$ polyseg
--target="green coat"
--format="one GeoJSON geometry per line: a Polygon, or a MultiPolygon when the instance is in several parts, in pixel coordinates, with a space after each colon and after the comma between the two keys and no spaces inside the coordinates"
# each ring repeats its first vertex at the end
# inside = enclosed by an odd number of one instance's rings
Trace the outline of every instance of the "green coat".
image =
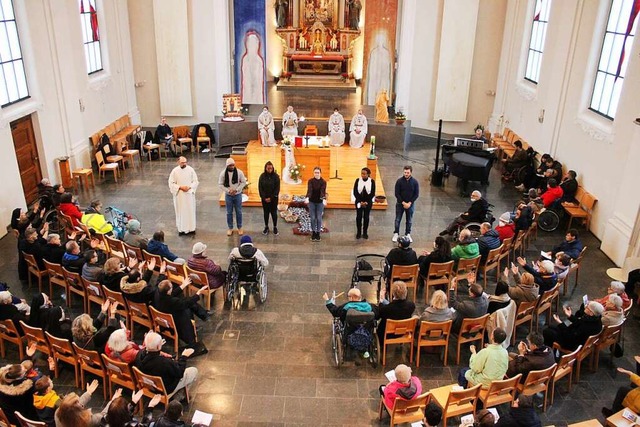
{"type": "Polygon", "coordinates": [[[466,243],[466,242],[456,245],[451,251],[451,255],[452,259],[456,260],[461,259],[469,259],[474,258],[480,255],[478,243],[474,241],[471,243],[466,243]]]}
{"type": "Polygon", "coordinates": [[[495,380],[502,380],[507,371],[508,367],[509,359],[507,350],[498,344],[491,344],[470,357],[470,369],[465,374],[465,378],[474,385],[481,384],[483,388],[488,388],[491,382],[495,380]]]}

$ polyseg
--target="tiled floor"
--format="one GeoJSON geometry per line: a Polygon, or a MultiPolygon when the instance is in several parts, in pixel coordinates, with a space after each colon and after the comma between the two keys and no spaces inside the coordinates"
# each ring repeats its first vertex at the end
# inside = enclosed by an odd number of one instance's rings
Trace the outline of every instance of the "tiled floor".
{"type": "MultiPolygon", "coordinates": [[[[378,385],[385,382],[384,369],[349,363],[339,369],[332,367],[330,345],[331,317],[324,307],[322,295],[325,291],[348,289],[356,255],[362,253],[386,254],[392,247],[391,239],[394,211],[373,212],[369,241],[355,240],[355,213],[347,210],[326,211],[325,220],[331,230],[320,243],[312,243],[305,237],[292,235],[291,225],[281,223],[279,236],[262,236],[262,212],[260,208],[246,208],[244,214],[246,231],[269,258],[269,295],[266,305],[233,311],[224,308],[219,294],[215,298],[215,314],[204,327],[201,336],[210,352],[191,361],[200,371],[189,415],[196,409],[214,413],[217,426],[271,425],[275,426],[314,425],[343,425],[347,426],[386,425],[389,418],[377,421],[378,385]]],[[[189,157],[199,176],[200,184],[197,194],[198,228],[196,236],[179,237],[175,231],[173,207],[166,181],[173,161],[143,162],[142,170],[128,171],[124,179],[115,184],[109,179],[94,190],[79,192],[81,204],[85,205],[94,198],[134,214],[141,220],[143,231],[149,235],[156,229],[165,229],[169,246],[175,253],[186,257],[197,240],[209,245],[208,254],[226,267],[228,252],[239,243],[237,236],[226,238],[225,210],[218,206],[217,177],[225,159],[213,159],[212,154],[189,157]]],[[[380,164],[387,188],[392,188],[404,164],[411,164],[421,185],[421,196],[417,202],[413,236],[416,250],[430,248],[434,237],[452,218],[467,207],[469,201],[458,196],[453,177],[443,189],[429,186],[434,147],[417,147],[405,152],[379,150],[380,164]]],[[[567,394],[566,380],[558,385],[555,403],[542,416],[545,423],[559,425],[600,416],[600,407],[611,403],[617,387],[627,382],[626,376],[617,374],[607,355],[603,356],[599,371],[594,374],[585,369],[580,382],[567,394]]],[[[598,248],[600,242],[592,235],[584,232],[583,241],[589,247],[583,264],[578,288],[571,291],[563,300],[577,306],[584,292],[597,297],[604,294],[608,281],[605,270],[613,265],[598,248]]],[[[455,382],[458,366],[445,366],[433,355],[425,355],[423,365],[416,371],[426,389],[455,382]]],[[[10,234],[0,241],[0,280],[10,283],[15,294],[30,296],[30,292],[17,281],[15,239],[10,234]]],[[[495,215],[512,209],[518,194],[512,187],[501,185],[498,172],[493,170],[487,197],[495,206],[495,215]]],[[[631,318],[625,332],[625,357],[613,361],[615,365],[632,369],[632,356],[638,353],[638,322],[631,318]]],[[[561,240],[563,229],[554,233],[541,232],[528,251],[530,258],[561,240]]],[[[64,369],[56,387],[65,393],[71,389],[72,373],[64,369]]],[[[403,355],[392,350],[387,363],[387,370],[403,360],[403,355]]],[[[372,287],[362,287],[368,299],[375,298],[372,287]]],[[[102,406],[100,389],[91,405],[102,406]]],[[[16,359],[16,353],[9,351],[9,362],[16,359]]],[[[424,307],[419,295],[419,310],[424,307]]],[[[468,361],[468,353],[463,356],[464,364],[468,361]]]]}

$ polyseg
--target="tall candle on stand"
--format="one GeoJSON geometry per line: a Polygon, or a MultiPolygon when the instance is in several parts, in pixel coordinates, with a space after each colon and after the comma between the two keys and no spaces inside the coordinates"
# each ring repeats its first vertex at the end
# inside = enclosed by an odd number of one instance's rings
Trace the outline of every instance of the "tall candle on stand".
{"type": "Polygon", "coordinates": [[[370,153],[368,157],[371,159],[375,159],[376,158],[375,153],[375,136],[371,136],[370,139],[371,146],[370,151],[370,153]]]}

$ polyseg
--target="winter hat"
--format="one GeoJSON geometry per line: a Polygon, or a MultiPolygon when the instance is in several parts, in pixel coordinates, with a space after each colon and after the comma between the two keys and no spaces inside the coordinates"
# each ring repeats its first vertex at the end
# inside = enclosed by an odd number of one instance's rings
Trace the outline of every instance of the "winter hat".
{"type": "Polygon", "coordinates": [[[235,165],[235,161],[232,157],[228,157],[230,158],[227,158],[226,162],[226,166],[233,165],[235,165]]]}
{"type": "Polygon", "coordinates": [[[133,219],[131,220],[129,220],[127,224],[127,227],[130,232],[133,232],[140,231],[141,226],[140,221],[133,219]]]}
{"type": "Polygon", "coordinates": [[[604,310],[604,309],[603,305],[595,301],[590,301],[588,304],[589,309],[597,316],[601,316],[603,314],[604,310]]]}
{"type": "Polygon", "coordinates": [[[504,212],[499,218],[500,223],[504,224],[508,224],[511,223],[511,213],[509,212],[504,212]]]}
{"type": "Polygon", "coordinates": [[[198,242],[194,244],[192,250],[192,254],[196,255],[201,254],[207,249],[207,245],[201,242],[198,242]]]}
{"type": "Polygon", "coordinates": [[[403,364],[401,364],[396,367],[394,371],[396,376],[396,378],[399,382],[406,383],[410,381],[412,370],[411,372],[411,368],[403,364]]]}
{"type": "Polygon", "coordinates": [[[241,245],[248,244],[252,244],[252,240],[250,236],[246,235],[245,235],[241,237],[240,242],[241,245]]]}

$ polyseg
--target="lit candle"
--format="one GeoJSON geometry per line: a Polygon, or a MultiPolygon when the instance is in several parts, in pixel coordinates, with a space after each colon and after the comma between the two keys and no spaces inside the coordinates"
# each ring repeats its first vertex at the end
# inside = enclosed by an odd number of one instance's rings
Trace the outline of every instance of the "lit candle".
{"type": "Polygon", "coordinates": [[[375,145],[375,136],[371,136],[370,141],[372,145],[375,145]]]}

